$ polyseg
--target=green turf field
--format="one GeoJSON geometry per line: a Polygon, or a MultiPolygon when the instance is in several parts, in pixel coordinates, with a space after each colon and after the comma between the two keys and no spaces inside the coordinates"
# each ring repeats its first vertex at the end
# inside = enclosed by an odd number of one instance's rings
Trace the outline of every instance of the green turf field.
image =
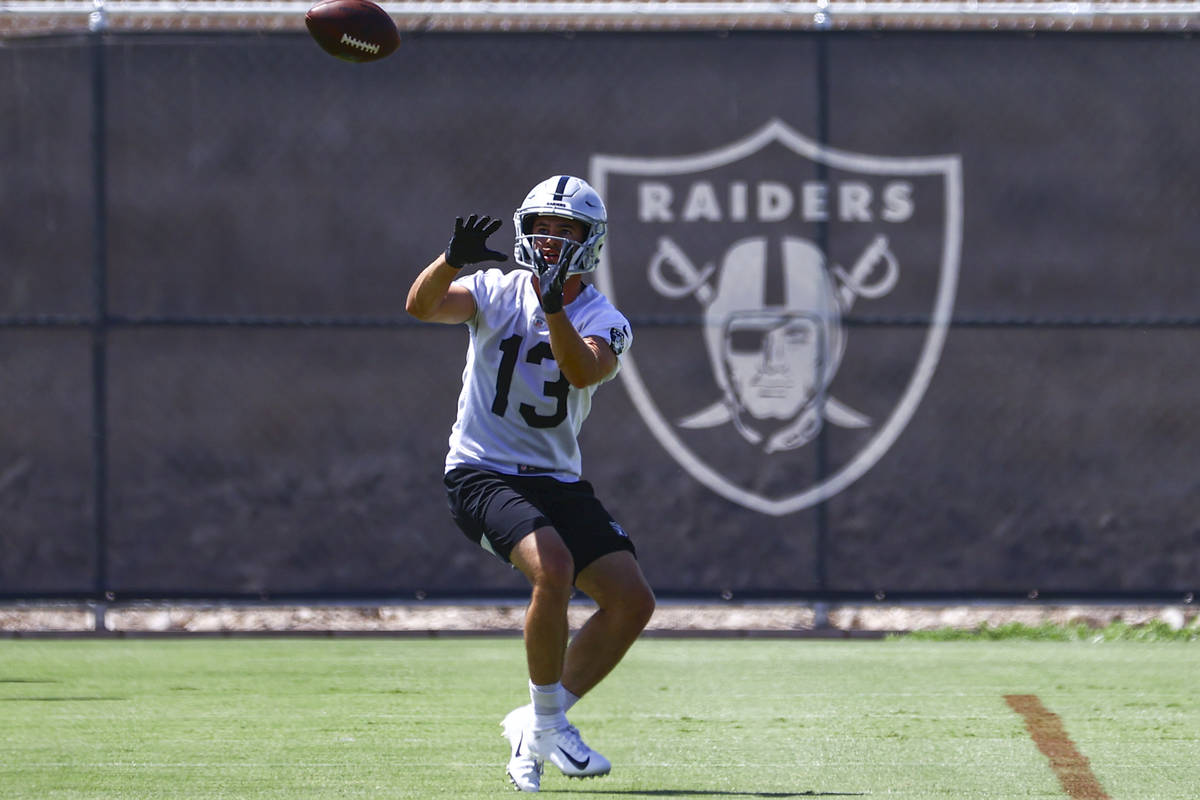
{"type": "MultiPolygon", "coordinates": [[[[1108,797],[1114,800],[1195,800],[1200,794],[1200,647],[1189,643],[979,641],[963,642],[655,638],[640,641],[614,674],[571,713],[587,741],[615,764],[610,777],[571,782],[548,766],[542,792],[594,798],[686,798],[889,797],[923,799],[1108,797]],[[1005,695],[1035,695],[1058,720],[1104,793],[1068,791],[1005,695]]],[[[497,721],[525,698],[521,641],[511,638],[408,638],[0,640],[0,798],[138,800],[154,798],[477,798],[513,796],[502,774],[508,751],[497,721]]]]}

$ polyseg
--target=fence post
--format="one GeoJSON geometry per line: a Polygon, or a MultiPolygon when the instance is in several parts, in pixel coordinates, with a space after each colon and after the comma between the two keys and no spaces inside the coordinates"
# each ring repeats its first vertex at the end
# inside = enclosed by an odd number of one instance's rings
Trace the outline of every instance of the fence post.
{"type": "Polygon", "coordinates": [[[93,301],[91,333],[92,393],[92,449],[93,469],[95,560],[94,591],[96,602],[94,606],[94,630],[106,630],[105,611],[110,594],[108,583],[107,518],[108,451],[107,446],[107,332],[108,316],[107,289],[107,152],[106,129],[106,67],[104,47],[104,32],[107,26],[105,0],[93,0],[94,9],[89,18],[89,41],[91,53],[92,109],[93,207],[93,262],[92,267],[93,301]]]}
{"type": "MultiPolygon", "coordinates": [[[[816,63],[814,72],[816,83],[816,138],[821,145],[827,145],[829,137],[829,69],[828,36],[818,36],[816,42],[816,63]]],[[[822,594],[828,591],[827,569],[828,549],[828,500],[822,500],[814,507],[816,536],[814,546],[815,576],[816,590],[822,594]]],[[[829,470],[827,431],[823,425],[816,438],[814,455],[817,482],[823,481],[829,470]]],[[[829,235],[827,223],[818,221],[816,231],[817,245],[823,253],[829,253],[829,235]]],[[[818,181],[827,181],[828,167],[819,160],[816,164],[818,181]]],[[[826,389],[822,383],[819,399],[822,404],[826,401],[826,389]]],[[[827,619],[818,614],[818,627],[826,627],[827,619]]]]}

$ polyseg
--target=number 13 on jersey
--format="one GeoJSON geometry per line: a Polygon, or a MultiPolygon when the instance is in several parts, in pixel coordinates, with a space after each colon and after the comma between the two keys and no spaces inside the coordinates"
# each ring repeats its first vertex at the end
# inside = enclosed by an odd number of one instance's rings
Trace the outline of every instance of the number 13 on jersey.
{"type": "MultiPolygon", "coordinates": [[[[555,401],[553,413],[541,414],[534,405],[521,402],[518,407],[519,414],[531,428],[554,428],[567,418],[568,407],[567,403],[570,384],[560,370],[557,380],[543,382],[543,396],[555,401]]],[[[499,348],[502,354],[496,382],[496,394],[491,409],[494,414],[502,417],[507,410],[513,375],[518,362],[524,338],[518,334],[514,334],[500,341],[499,348]]],[[[554,357],[549,343],[543,340],[532,346],[524,356],[525,362],[536,365],[554,357]]]]}

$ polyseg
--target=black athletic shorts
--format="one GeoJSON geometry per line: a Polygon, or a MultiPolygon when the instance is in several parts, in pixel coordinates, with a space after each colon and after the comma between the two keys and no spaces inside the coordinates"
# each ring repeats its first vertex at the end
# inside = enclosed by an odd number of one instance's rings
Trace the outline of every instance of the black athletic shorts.
{"type": "Polygon", "coordinates": [[[447,472],[444,478],[451,515],[459,527],[469,539],[508,563],[511,551],[518,541],[540,527],[551,526],[559,533],[574,560],[575,575],[597,559],[612,552],[627,551],[637,554],[629,537],[596,497],[590,483],[586,481],[567,483],[545,476],[515,476],[474,468],[458,467],[447,472]]]}

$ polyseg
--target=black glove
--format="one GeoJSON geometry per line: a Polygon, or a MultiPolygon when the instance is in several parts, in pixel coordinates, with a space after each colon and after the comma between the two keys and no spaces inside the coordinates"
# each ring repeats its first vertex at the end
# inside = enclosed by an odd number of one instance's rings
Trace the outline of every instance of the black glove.
{"type": "Polygon", "coordinates": [[[448,264],[455,269],[459,269],[466,265],[487,261],[507,261],[507,255],[487,248],[486,241],[489,236],[501,227],[502,223],[499,219],[493,220],[488,216],[479,217],[473,213],[464,224],[463,217],[456,217],[454,232],[445,251],[445,257],[448,264]]]}
{"type": "Polygon", "coordinates": [[[568,265],[566,260],[561,259],[559,263],[546,265],[539,278],[540,294],[543,311],[547,314],[557,313],[563,309],[563,302],[564,286],[567,277],[568,265]]]}

